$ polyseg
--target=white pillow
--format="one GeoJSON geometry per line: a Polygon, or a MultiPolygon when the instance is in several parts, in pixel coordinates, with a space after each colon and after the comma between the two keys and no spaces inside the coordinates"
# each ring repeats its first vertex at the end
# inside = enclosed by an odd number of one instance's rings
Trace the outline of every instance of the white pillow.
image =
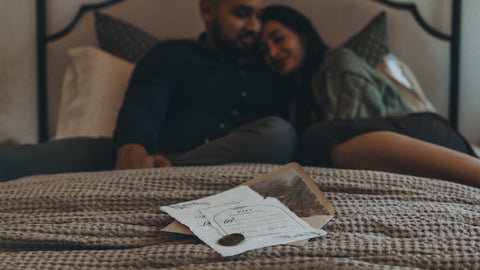
{"type": "Polygon", "coordinates": [[[391,53],[389,53],[382,58],[376,66],[375,70],[386,77],[392,82],[409,106],[416,112],[435,112],[436,110],[423,91],[417,79],[409,67],[405,63],[401,61],[391,53]]]}
{"type": "Polygon", "coordinates": [[[82,136],[85,137],[112,137],[116,122],[118,112],[122,104],[125,92],[132,72],[134,68],[134,64],[126,61],[113,55],[91,46],[84,46],[73,48],[68,51],[71,63],[67,68],[62,87],[62,93],[55,139],[69,138],[82,136]]]}

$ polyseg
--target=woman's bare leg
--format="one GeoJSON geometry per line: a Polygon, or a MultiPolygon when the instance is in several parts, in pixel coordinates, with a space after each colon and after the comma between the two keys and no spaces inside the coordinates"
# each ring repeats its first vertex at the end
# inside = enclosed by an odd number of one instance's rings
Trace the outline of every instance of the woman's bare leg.
{"type": "Polygon", "coordinates": [[[393,132],[383,131],[364,133],[332,148],[331,155],[333,163],[336,167],[343,168],[378,170],[419,176],[443,179],[474,186],[480,187],[480,159],[471,156],[460,152],[393,132]]]}

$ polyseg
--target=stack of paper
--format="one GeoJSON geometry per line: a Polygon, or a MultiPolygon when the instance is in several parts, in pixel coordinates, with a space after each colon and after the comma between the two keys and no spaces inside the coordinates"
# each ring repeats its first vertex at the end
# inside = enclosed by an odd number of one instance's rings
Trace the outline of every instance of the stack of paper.
{"type": "Polygon", "coordinates": [[[325,231],[320,228],[332,218],[334,213],[333,207],[308,176],[298,164],[294,163],[282,167],[268,174],[250,181],[238,187],[209,197],[159,208],[173,217],[179,222],[189,228],[190,230],[175,222],[164,229],[166,231],[185,233],[193,233],[223,256],[229,256],[238,254],[258,248],[294,242],[300,245],[305,243],[308,239],[325,235],[325,231]],[[303,217],[303,221],[299,216],[303,217]]]}

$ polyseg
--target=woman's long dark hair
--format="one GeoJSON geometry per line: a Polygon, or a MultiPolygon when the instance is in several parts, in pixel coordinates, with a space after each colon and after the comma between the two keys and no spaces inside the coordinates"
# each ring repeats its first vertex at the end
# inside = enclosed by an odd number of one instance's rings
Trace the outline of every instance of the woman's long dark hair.
{"type": "Polygon", "coordinates": [[[272,5],[263,9],[261,17],[262,25],[270,21],[276,21],[293,31],[299,35],[307,38],[307,45],[306,60],[300,70],[303,78],[310,82],[311,77],[322,61],[325,53],[328,49],[318,33],[309,20],[302,14],[290,7],[281,5],[272,5]]]}
{"type": "Polygon", "coordinates": [[[299,35],[307,38],[306,59],[304,63],[298,72],[300,82],[298,86],[296,97],[296,107],[295,124],[297,131],[301,132],[314,121],[311,118],[311,110],[315,111],[317,120],[323,119],[323,114],[319,108],[315,105],[311,88],[311,83],[312,77],[321,64],[328,48],[323,41],[318,33],[309,20],[302,14],[290,7],[281,5],[274,5],[266,7],[263,11],[261,18],[262,24],[272,21],[276,21],[293,31],[299,35]]]}

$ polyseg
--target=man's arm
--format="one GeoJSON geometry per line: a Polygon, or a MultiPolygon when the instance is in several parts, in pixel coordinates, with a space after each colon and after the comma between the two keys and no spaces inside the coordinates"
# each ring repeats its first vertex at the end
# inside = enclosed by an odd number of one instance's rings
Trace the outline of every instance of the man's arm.
{"type": "Polygon", "coordinates": [[[150,168],[156,166],[167,166],[171,163],[162,156],[154,156],[160,131],[164,121],[166,113],[166,109],[170,99],[171,91],[171,87],[175,79],[175,63],[172,63],[171,45],[160,44],[153,49],[140,61],[136,67],[129,84],[122,107],[117,118],[117,124],[114,135],[114,144],[116,149],[117,161],[115,169],[127,169],[150,168]]]}

